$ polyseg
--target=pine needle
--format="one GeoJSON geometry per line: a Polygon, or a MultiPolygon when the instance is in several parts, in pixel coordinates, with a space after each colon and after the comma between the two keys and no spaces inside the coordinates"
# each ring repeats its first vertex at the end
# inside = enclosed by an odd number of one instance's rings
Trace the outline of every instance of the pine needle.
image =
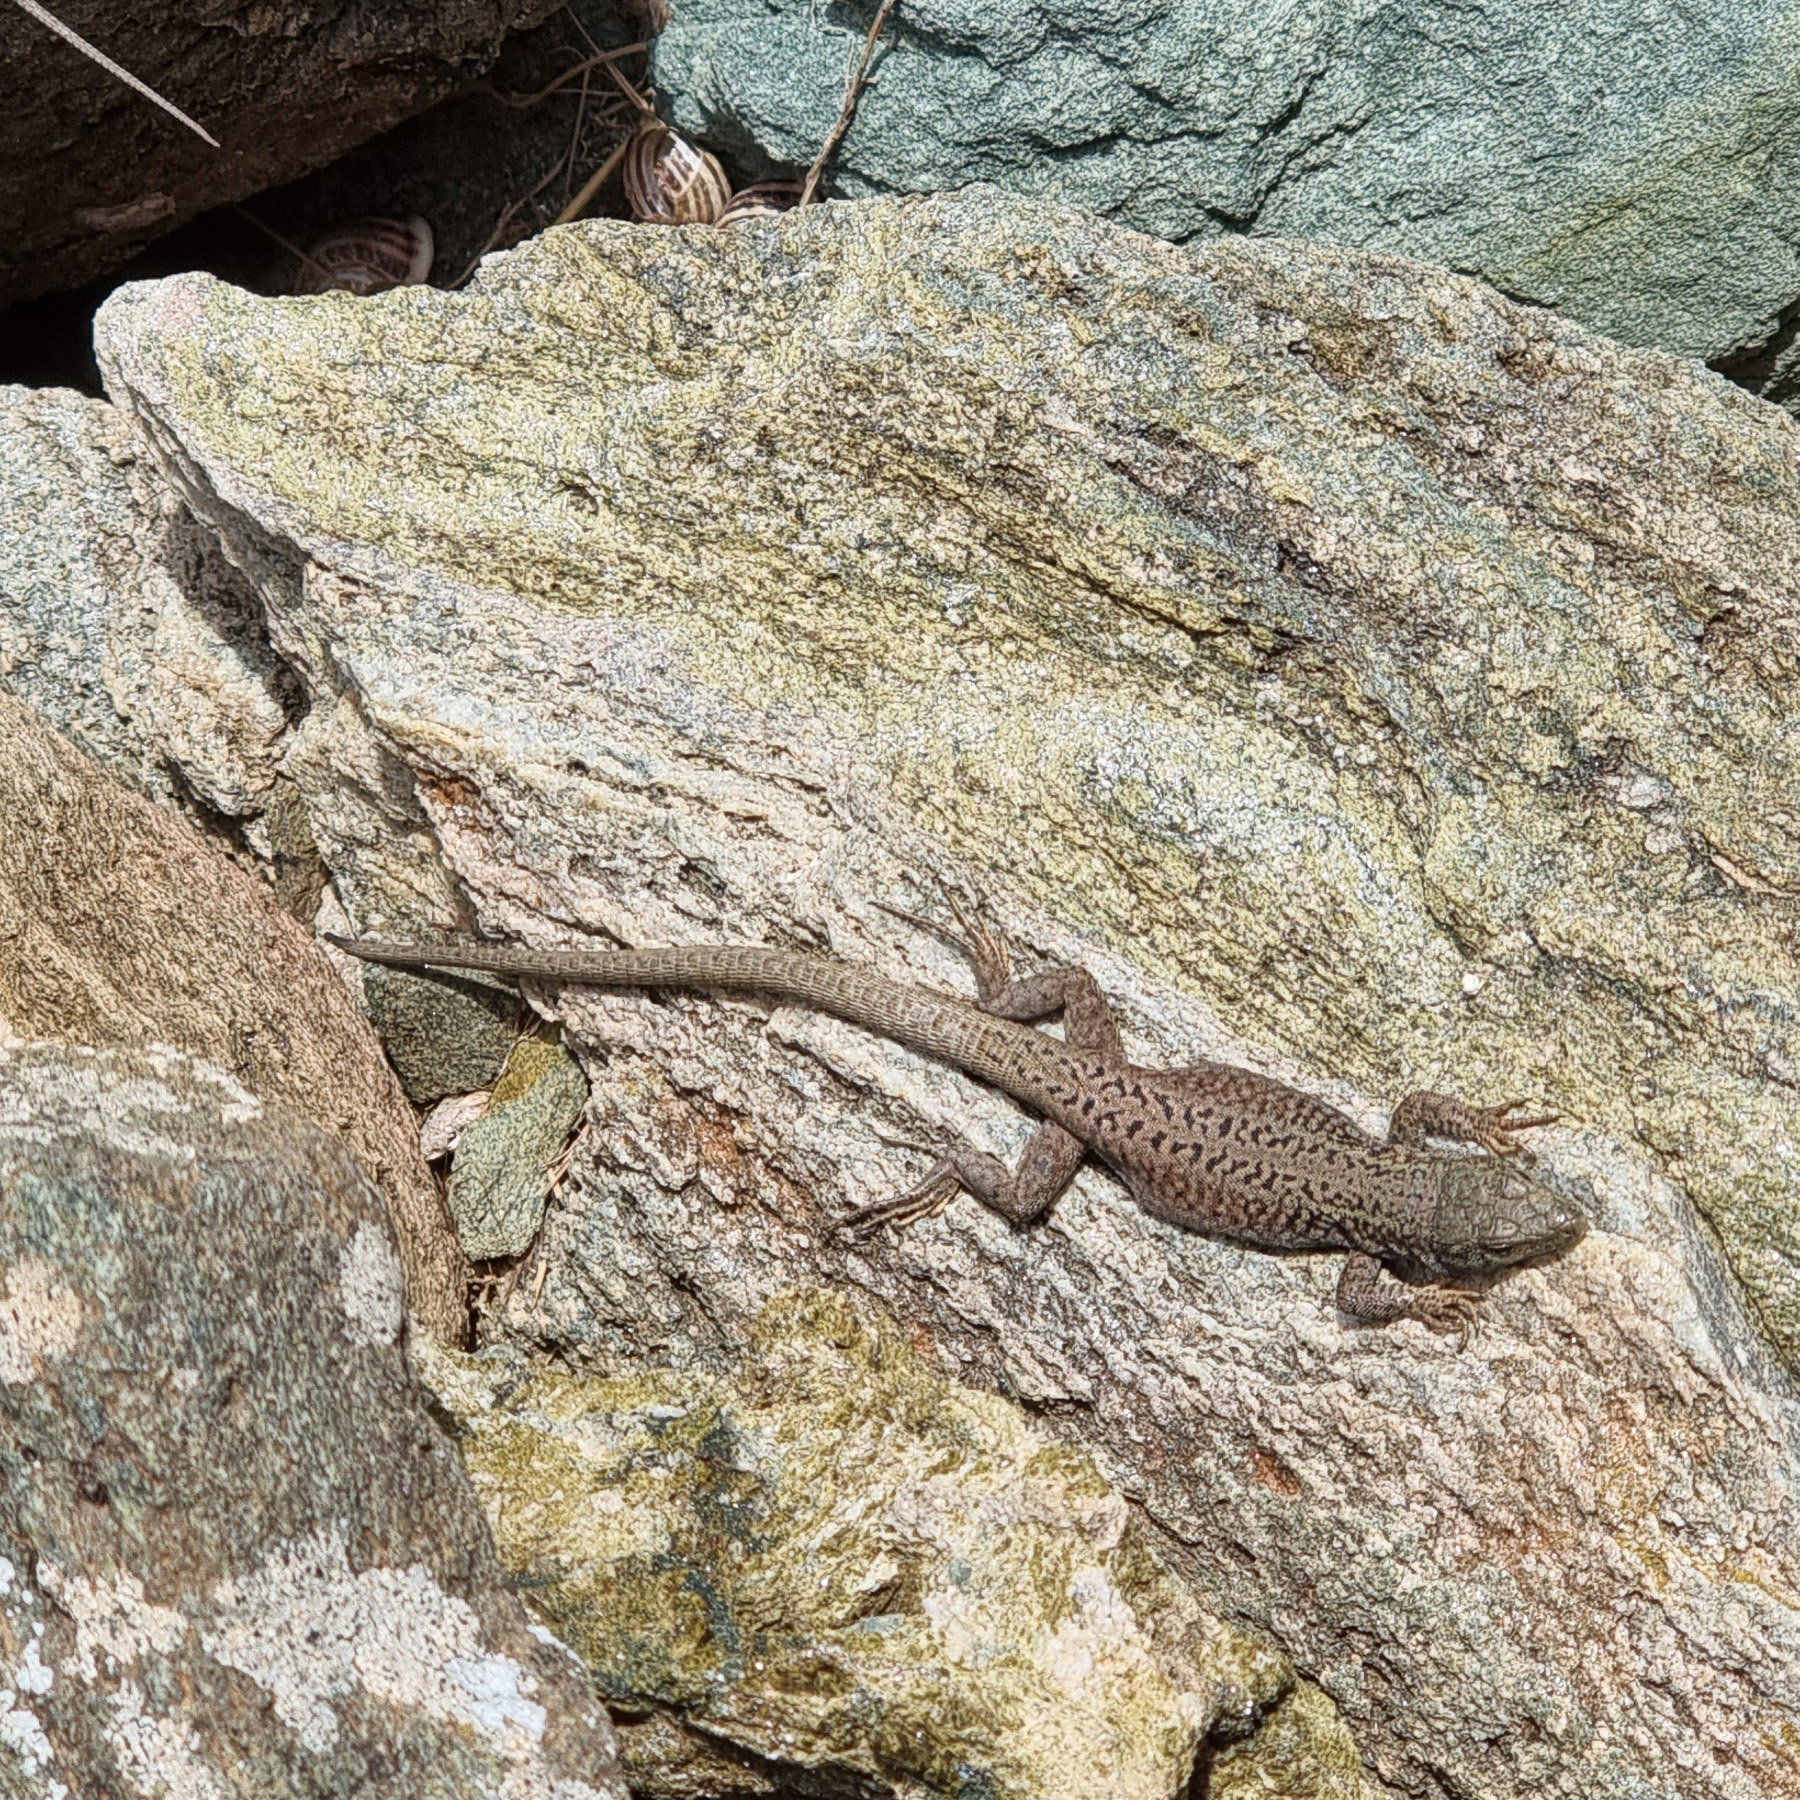
{"type": "Polygon", "coordinates": [[[215,149],[222,147],[203,127],[149,86],[131,74],[58,19],[35,0],[17,0],[17,4],[30,15],[126,85],[145,97],[194,132],[215,149]]]}

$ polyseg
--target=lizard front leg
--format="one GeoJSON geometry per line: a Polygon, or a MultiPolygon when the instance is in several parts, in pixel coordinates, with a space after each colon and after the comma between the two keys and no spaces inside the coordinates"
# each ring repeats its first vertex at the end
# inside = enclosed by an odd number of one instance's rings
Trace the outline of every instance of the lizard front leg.
{"type": "Polygon", "coordinates": [[[1476,1107],[1448,1095],[1421,1090],[1407,1095],[1392,1111],[1386,1140],[1389,1145],[1422,1145],[1431,1137],[1477,1145],[1497,1156],[1517,1156],[1524,1148],[1517,1140],[1516,1133],[1557,1122],[1558,1115],[1550,1114],[1519,1118],[1524,1102],[1516,1101],[1488,1107],[1476,1107]]]}
{"type": "MultiPolygon", "coordinates": [[[[900,1227],[941,1212],[962,1188],[1016,1225],[1026,1225],[1046,1211],[1067,1187],[1086,1152],[1082,1141],[1048,1120],[1038,1125],[1022,1152],[1017,1169],[1009,1171],[1001,1161],[968,1145],[954,1145],[917,1186],[902,1195],[858,1210],[843,1222],[843,1228],[861,1233],[891,1222],[900,1227]]],[[[979,1006],[995,1016],[1026,1023],[1062,1014],[1065,1039],[1071,1046],[1122,1062],[1122,1044],[1105,996],[1086,969],[1058,967],[1015,982],[1010,976],[1010,950],[1005,937],[965,911],[946,889],[945,897],[957,919],[960,935],[930,920],[888,909],[944,938],[966,955],[975,976],[979,1006]]]]}
{"type": "Polygon", "coordinates": [[[1392,1276],[1376,1257],[1360,1252],[1349,1255],[1337,1284],[1336,1302],[1350,1316],[1370,1324],[1384,1324],[1405,1317],[1415,1318],[1435,1331],[1457,1331],[1465,1340],[1476,1316],[1478,1301],[1473,1295],[1440,1288],[1416,1288],[1392,1276]]]}

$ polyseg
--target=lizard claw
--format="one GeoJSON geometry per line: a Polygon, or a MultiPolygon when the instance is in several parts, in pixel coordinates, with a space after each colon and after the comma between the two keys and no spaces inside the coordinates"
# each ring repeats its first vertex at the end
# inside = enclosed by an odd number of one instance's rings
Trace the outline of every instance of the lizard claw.
{"type": "Polygon", "coordinates": [[[901,1228],[941,1213],[961,1190],[962,1181],[954,1163],[942,1158],[916,1186],[903,1193],[853,1210],[834,1225],[835,1232],[861,1237],[889,1224],[901,1228]]]}
{"type": "Polygon", "coordinates": [[[1476,1126],[1474,1142],[1494,1156],[1509,1157],[1520,1154],[1526,1147],[1517,1141],[1516,1133],[1557,1123],[1561,1115],[1550,1113],[1521,1118],[1513,1116],[1522,1110],[1526,1103],[1516,1100],[1492,1107],[1473,1109],[1476,1126]]]}
{"type": "Polygon", "coordinates": [[[1416,1319],[1435,1333],[1456,1333],[1459,1339],[1458,1350],[1466,1349],[1479,1313],[1479,1297],[1463,1292],[1443,1289],[1429,1289],[1419,1293],[1408,1316],[1416,1319]]]}
{"type": "Polygon", "coordinates": [[[978,910],[966,909],[949,885],[937,877],[939,890],[955,919],[956,930],[932,919],[876,900],[875,905],[892,916],[927,931],[959,951],[970,964],[976,980],[978,994],[984,1000],[1005,990],[1010,980],[1010,949],[1003,936],[986,924],[978,910]]]}

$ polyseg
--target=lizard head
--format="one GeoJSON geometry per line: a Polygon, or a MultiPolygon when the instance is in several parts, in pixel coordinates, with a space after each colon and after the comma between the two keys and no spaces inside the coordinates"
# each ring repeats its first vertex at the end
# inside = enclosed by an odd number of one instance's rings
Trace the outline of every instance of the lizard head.
{"type": "Polygon", "coordinates": [[[1485,1156],[1454,1159],[1440,1165],[1439,1198],[1432,1230],[1433,1248],[1449,1270],[1467,1274],[1490,1273],[1569,1248],[1585,1234],[1589,1222],[1580,1206],[1535,1179],[1515,1162],[1485,1156]]]}

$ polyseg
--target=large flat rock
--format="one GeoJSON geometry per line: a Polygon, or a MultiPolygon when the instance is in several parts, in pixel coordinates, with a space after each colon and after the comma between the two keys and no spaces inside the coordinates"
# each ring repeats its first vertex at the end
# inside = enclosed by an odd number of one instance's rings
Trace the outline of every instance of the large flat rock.
{"type": "MultiPolygon", "coordinates": [[[[1230,232],[1316,237],[1447,263],[1629,342],[1708,359],[1791,335],[1784,316],[1800,291],[1795,272],[1800,22],[1788,0],[1585,0],[1553,7],[1526,0],[1304,0],[1089,0],[1073,5],[907,0],[894,11],[876,72],[833,164],[841,193],[930,192],[980,180],[1078,206],[1178,241],[1230,232]]],[[[676,124],[743,158],[805,168],[826,138],[873,10],[790,0],[677,0],[653,55],[656,85],[676,124]]],[[[1755,379],[1793,384],[1779,355],[1755,379]]]]}
{"type": "Polygon", "coordinates": [[[206,1065],[170,1051],[98,1051],[42,1044],[0,1049],[0,1786],[10,1795],[91,1800],[361,1800],[626,1800],[607,1717],[566,1651],[534,1629],[499,1568],[479,1505],[401,1352],[401,1271],[377,1196],[340,1143],[206,1065]]]}
{"type": "Polygon", "coordinates": [[[99,319],[110,390],[255,584],[310,707],[284,748],[337,894],[359,928],[480,930],[541,943],[710,941],[820,944],[899,976],[966,988],[967,973],[936,939],[878,906],[935,907],[937,876],[981,890],[1026,957],[1084,960],[1117,999],[1139,1061],[1227,1057],[1307,1086],[1370,1122],[1411,1087],[1547,1101],[1564,1119],[1538,1140],[1548,1166],[1591,1197],[1597,1229],[1566,1259],[1500,1283],[1466,1352],[1412,1324],[1367,1333],[1333,1316],[1331,1259],[1258,1257],[1157,1225],[1090,1170],[1042,1228],[1019,1234],[966,1200],[907,1235],[854,1248],[824,1226],[923,1169],[902,1141],[948,1125],[1007,1151],[1027,1122],[997,1096],[847,1026],[697,998],[543,994],[593,1082],[587,1133],[497,1329],[603,1376],[729,1359],[773,1298],[797,1284],[858,1288],[960,1379],[1028,1399],[1135,1501],[1213,1612],[1264,1630],[1336,1700],[1380,1777],[1409,1793],[1751,1797],[1793,1785],[1800,1224],[1792,1201],[1799,831],[1791,813],[1800,483],[1793,422],[1687,362],[1614,346],[1462,278],[1363,252],[1239,238],[1188,250],[980,189],[945,200],[844,205],[727,231],[576,227],[492,263],[468,293],[261,302],[199,277],[124,290],[99,319]]]}

